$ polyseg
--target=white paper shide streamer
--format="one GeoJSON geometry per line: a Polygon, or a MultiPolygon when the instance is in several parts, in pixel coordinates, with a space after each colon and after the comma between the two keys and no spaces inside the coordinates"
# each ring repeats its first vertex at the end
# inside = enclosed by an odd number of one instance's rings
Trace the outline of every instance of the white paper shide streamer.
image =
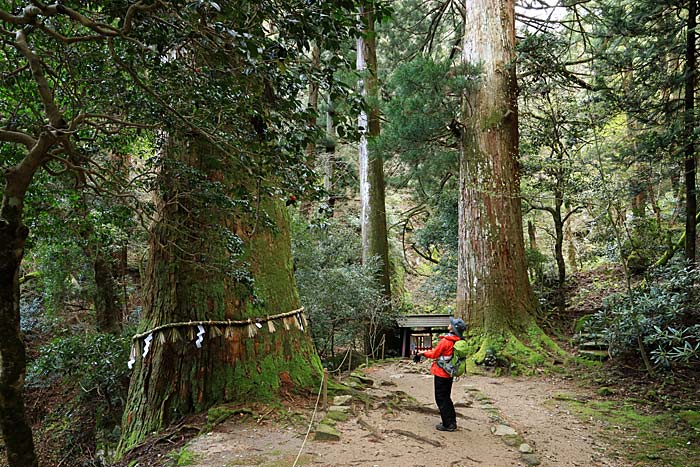
{"type": "Polygon", "coordinates": [[[144,340],[144,348],[142,356],[142,358],[145,358],[148,353],[150,349],[150,345],[153,338],[153,334],[151,332],[144,340]]]}
{"type": "Polygon", "coordinates": [[[196,324],[197,329],[195,347],[201,350],[206,332],[205,326],[211,326],[210,332],[212,337],[223,336],[228,339],[234,335],[234,326],[245,327],[249,338],[253,338],[265,325],[269,333],[274,333],[278,329],[273,321],[278,320],[283,325],[285,330],[289,330],[293,327],[305,331],[309,326],[306,316],[302,312],[303,308],[291,312],[283,313],[276,315],[242,321],[207,321],[174,323],[158,326],[148,331],[134,336],[129,359],[127,365],[130,370],[134,368],[140,348],[139,342],[143,337],[143,345],[142,358],[146,357],[150,350],[155,334],[158,339],[156,343],[165,344],[167,335],[173,343],[181,338],[189,333],[189,339],[193,338],[194,332],[193,328],[196,324]],[[190,329],[183,331],[178,331],[177,327],[185,327],[190,329]]]}
{"type": "Polygon", "coordinates": [[[132,369],[134,364],[135,364],[137,353],[136,346],[132,345],[131,349],[130,358],[127,364],[127,365],[130,370],[132,369]]]}
{"type": "Polygon", "coordinates": [[[201,324],[197,326],[198,328],[197,339],[195,343],[195,344],[197,348],[201,348],[204,337],[205,331],[204,327],[201,324]]]}

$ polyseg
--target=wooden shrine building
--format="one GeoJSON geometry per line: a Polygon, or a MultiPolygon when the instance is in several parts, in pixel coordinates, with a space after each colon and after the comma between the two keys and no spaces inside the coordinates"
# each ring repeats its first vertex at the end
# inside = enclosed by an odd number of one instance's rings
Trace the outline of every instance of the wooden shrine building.
{"type": "Polygon", "coordinates": [[[433,349],[433,338],[445,333],[450,323],[450,315],[424,314],[418,314],[414,315],[405,315],[397,319],[397,323],[401,332],[401,357],[410,357],[416,351],[433,349]]]}

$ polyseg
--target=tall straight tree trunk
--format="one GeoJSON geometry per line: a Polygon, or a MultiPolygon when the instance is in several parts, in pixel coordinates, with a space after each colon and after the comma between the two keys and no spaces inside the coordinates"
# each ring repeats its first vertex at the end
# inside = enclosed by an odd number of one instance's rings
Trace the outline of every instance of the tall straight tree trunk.
{"type": "MultiPolygon", "coordinates": [[[[202,191],[180,180],[166,164],[161,177],[163,183],[157,219],[151,233],[149,262],[145,275],[142,332],[167,323],[201,320],[253,320],[298,309],[300,304],[292,268],[288,213],[283,202],[262,193],[259,216],[246,212],[234,211],[232,207],[211,206],[208,198],[194,199],[192,194],[202,191]],[[237,244],[231,232],[243,241],[243,252],[237,255],[229,249],[237,244]]],[[[221,402],[268,400],[293,386],[307,388],[318,383],[321,373],[321,366],[306,328],[278,320],[272,322],[274,329],[263,321],[259,329],[254,325],[231,327],[220,336],[208,329],[199,349],[195,345],[196,326],[161,341],[155,335],[146,358],[138,358],[133,373],[122,423],[123,427],[119,450],[121,454],[148,435],[187,414],[199,412],[221,402]]],[[[164,150],[167,161],[201,171],[210,180],[224,184],[227,193],[251,191],[255,181],[241,179],[241,171],[234,172],[226,163],[227,158],[201,138],[194,136],[172,135],[164,150]]]]}
{"type": "Polygon", "coordinates": [[[697,0],[688,0],[687,42],[686,49],[685,94],[685,131],[686,135],[685,158],[685,178],[686,200],[685,233],[685,257],[692,265],[696,260],[696,220],[697,208],[696,185],[696,146],[694,133],[696,124],[696,120],[694,115],[695,109],[696,61],[696,34],[695,29],[697,25],[696,17],[697,13],[697,0]]]}
{"type": "Polygon", "coordinates": [[[563,252],[564,230],[564,221],[562,216],[563,194],[558,186],[555,190],[555,200],[554,207],[551,212],[555,230],[555,259],[557,264],[558,280],[558,284],[561,289],[566,279],[566,266],[563,252]]]}
{"type": "Polygon", "coordinates": [[[571,221],[566,223],[565,232],[565,238],[567,245],[567,259],[572,272],[574,273],[578,272],[578,268],[577,251],[572,230],[571,225],[571,221]]]}
{"type": "Polygon", "coordinates": [[[537,245],[536,230],[535,225],[532,221],[528,220],[527,226],[528,226],[529,249],[537,249],[537,245]]]}
{"type": "MultiPolygon", "coordinates": [[[[308,109],[312,111],[312,115],[309,120],[309,126],[314,127],[317,125],[318,104],[319,98],[319,82],[315,80],[311,80],[309,86],[308,109]]],[[[316,69],[320,69],[320,57],[321,53],[318,45],[314,44],[311,49],[312,55],[312,61],[313,65],[316,69]]],[[[310,142],[307,147],[307,153],[310,161],[314,161],[316,145],[314,142],[310,142]]]]}
{"type": "Polygon", "coordinates": [[[514,0],[465,0],[466,22],[462,61],[480,66],[481,75],[478,87],[468,92],[463,103],[464,136],[460,158],[459,241],[457,300],[457,314],[464,317],[473,332],[494,335],[517,334],[533,324],[536,302],[528,280],[525,257],[519,184],[518,153],[518,121],[515,53],[514,0]]]}
{"type": "Polygon", "coordinates": [[[369,151],[369,140],[380,135],[376,45],[374,25],[373,1],[362,2],[360,10],[364,33],[357,41],[357,69],[363,76],[359,84],[368,102],[369,116],[363,111],[357,121],[362,134],[359,149],[360,195],[361,203],[362,254],[363,264],[375,257],[382,261],[377,275],[384,292],[385,297],[389,300],[391,294],[388,255],[388,248],[385,201],[385,188],[382,158],[369,151]]]}
{"type": "Polygon", "coordinates": [[[94,252],[94,257],[92,258],[95,277],[95,287],[94,302],[96,317],[96,328],[99,332],[116,333],[120,330],[120,323],[121,307],[115,277],[115,267],[112,256],[100,248],[94,252]]]}
{"type": "MultiPolygon", "coordinates": [[[[310,112],[310,116],[308,122],[309,127],[316,128],[317,124],[319,93],[319,82],[313,78],[309,83],[307,108],[310,112]]],[[[314,140],[307,144],[306,150],[307,158],[307,164],[311,169],[316,165],[316,144],[314,140]]],[[[314,68],[318,70],[320,67],[320,48],[315,43],[311,48],[311,58],[314,68]]],[[[311,216],[312,202],[306,201],[302,203],[300,210],[303,215],[308,218],[311,216]]]]}
{"type": "Polygon", "coordinates": [[[334,122],[334,113],[333,104],[329,95],[328,104],[326,128],[325,156],[324,163],[324,178],[323,176],[324,189],[328,195],[326,216],[332,218],[334,214],[335,198],[333,191],[333,183],[335,160],[336,138],[334,122]]]}

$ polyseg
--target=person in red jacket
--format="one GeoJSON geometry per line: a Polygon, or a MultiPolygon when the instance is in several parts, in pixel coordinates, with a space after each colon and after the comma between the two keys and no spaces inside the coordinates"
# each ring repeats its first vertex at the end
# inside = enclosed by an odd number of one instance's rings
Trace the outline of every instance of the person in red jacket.
{"type": "Polygon", "coordinates": [[[454,343],[462,338],[467,326],[463,320],[450,317],[450,323],[447,335],[441,336],[437,346],[431,350],[418,352],[418,354],[435,360],[432,365],[430,370],[434,377],[434,386],[435,400],[440,412],[442,423],[436,425],[436,429],[440,431],[454,431],[457,429],[455,409],[451,397],[451,391],[453,382],[453,378],[442,368],[439,362],[448,362],[452,358],[454,343]]]}

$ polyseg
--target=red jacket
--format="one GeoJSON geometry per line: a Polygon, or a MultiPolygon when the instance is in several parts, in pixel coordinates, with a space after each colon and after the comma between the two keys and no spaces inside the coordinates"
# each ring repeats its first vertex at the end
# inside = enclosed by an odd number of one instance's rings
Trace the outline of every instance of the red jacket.
{"type": "Polygon", "coordinates": [[[448,335],[441,336],[437,346],[432,350],[424,352],[424,356],[435,360],[432,365],[430,370],[433,375],[444,378],[450,378],[450,375],[437,365],[437,359],[442,356],[451,357],[453,353],[454,343],[460,340],[458,336],[451,334],[446,334],[448,335]]]}

